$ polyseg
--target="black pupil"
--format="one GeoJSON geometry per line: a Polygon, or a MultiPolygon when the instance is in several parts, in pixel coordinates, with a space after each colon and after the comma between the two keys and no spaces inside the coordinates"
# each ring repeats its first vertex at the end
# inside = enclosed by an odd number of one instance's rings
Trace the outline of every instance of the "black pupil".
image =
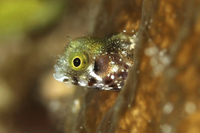
{"type": "Polygon", "coordinates": [[[76,67],[80,66],[81,62],[82,61],[78,58],[75,58],[73,61],[74,66],[76,67]]]}

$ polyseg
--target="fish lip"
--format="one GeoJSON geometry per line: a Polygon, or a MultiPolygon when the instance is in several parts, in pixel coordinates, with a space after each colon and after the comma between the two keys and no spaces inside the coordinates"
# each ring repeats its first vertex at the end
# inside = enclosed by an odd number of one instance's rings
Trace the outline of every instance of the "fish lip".
{"type": "Polygon", "coordinates": [[[56,81],[64,82],[68,83],[69,82],[69,78],[66,76],[60,73],[57,73],[57,72],[53,74],[54,79],[58,80],[56,81]]]}

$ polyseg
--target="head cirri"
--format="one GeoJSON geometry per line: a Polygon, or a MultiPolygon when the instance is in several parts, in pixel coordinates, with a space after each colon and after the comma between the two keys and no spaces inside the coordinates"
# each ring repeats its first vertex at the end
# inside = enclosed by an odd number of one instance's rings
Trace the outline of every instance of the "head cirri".
{"type": "Polygon", "coordinates": [[[128,73],[129,68],[133,65],[133,61],[134,51],[135,40],[132,36],[128,36],[121,33],[108,38],[86,37],[78,38],[70,42],[67,46],[65,51],[63,55],[58,56],[57,64],[55,65],[55,69],[56,73],[54,73],[54,78],[59,81],[69,83],[80,86],[91,88],[95,88],[103,90],[120,90],[123,86],[128,73]]]}

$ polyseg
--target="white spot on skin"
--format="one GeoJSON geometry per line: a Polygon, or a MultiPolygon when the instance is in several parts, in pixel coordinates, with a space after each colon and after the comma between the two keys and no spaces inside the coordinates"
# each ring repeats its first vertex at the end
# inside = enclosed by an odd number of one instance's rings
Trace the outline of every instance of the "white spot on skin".
{"type": "Polygon", "coordinates": [[[126,51],[122,51],[122,54],[126,54],[126,51]]]}
{"type": "Polygon", "coordinates": [[[125,64],[131,67],[133,65],[129,62],[128,62],[125,64]]]}
{"type": "Polygon", "coordinates": [[[118,83],[117,79],[115,82],[114,80],[114,83],[118,83]]]}
{"type": "Polygon", "coordinates": [[[110,90],[108,86],[107,88],[102,89],[104,90],[110,90]]]}
{"type": "Polygon", "coordinates": [[[189,114],[191,114],[195,112],[197,108],[196,109],[196,105],[192,102],[187,102],[185,105],[185,111],[189,114]]]}
{"type": "Polygon", "coordinates": [[[112,90],[114,88],[112,87],[107,87],[103,89],[107,90],[112,90]]]}
{"type": "Polygon", "coordinates": [[[112,90],[113,88],[114,87],[109,87],[108,90],[112,90]]]}
{"type": "Polygon", "coordinates": [[[99,83],[95,85],[99,88],[102,88],[103,90],[104,84],[103,83],[99,83]]]}
{"type": "MultiPolygon", "coordinates": [[[[130,46],[130,50],[134,49],[135,47],[135,42],[133,42],[130,40],[132,43],[130,46]]],[[[132,38],[132,40],[133,40],[133,39],[132,38]]]]}
{"type": "Polygon", "coordinates": [[[119,67],[115,65],[112,69],[113,72],[117,72],[119,68],[117,68],[119,67]]]}
{"type": "Polygon", "coordinates": [[[122,69],[121,72],[124,72],[124,69],[122,69]]]}
{"type": "Polygon", "coordinates": [[[126,44],[122,43],[121,46],[125,48],[126,46],[127,48],[126,44]]]}
{"type": "Polygon", "coordinates": [[[87,86],[88,85],[88,81],[83,79],[80,79],[78,82],[79,85],[82,86],[87,86]]]}
{"type": "Polygon", "coordinates": [[[126,30],[123,30],[123,32],[126,32],[126,30]]]}
{"type": "Polygon", "coordinates": [[[102,78],[96,74],[92,71],[90,72],[90,76],[91,76],[98,80],[98,81],[102,81],[102,78]]]}
{"type": "Polygon", "coordinates": [[[110,63],[113,65],[116,63],[112,61],[110,63]]]}
{"type": "Polygon", "coordinates": [[[174,107],[173,107],[172,103],[169,103],[165,104],[165,105],[163,109],[163,113],[166,114],[170,114],[172,111],[174,107]]]}
{"type": "Polygon", "coordinates": [[[71,80],[72,85],[73,83],[77,83],[76,82],[75,80],[71,80]]]}
{"type": "Polygon", "coordinates": [[[90,76],[95,78],[96,80],[101,81],[102,81],[102,78],[95,73],[94,74],[93,67],[95,66],[91,65],[88,67],[89,72],[88,72],[90,76]]]}

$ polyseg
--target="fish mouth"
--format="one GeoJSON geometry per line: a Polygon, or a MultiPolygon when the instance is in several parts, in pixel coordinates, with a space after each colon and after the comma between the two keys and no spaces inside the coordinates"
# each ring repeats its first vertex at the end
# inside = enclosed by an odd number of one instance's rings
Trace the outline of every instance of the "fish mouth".
{"type": "Polygon", "coordinates": [[[73,77],[72,79],[68,77],[63,74],[59,73],[54,73],[53,76],[55,80],[56,78],[56,80],[61,82],[70,83],[74,85],[83,86],[84,87],[88,85],[88,81],[87,80],[79,79],[75,78],[77,77],[73,77]]]}
{"type": "Polygon", "coordinates": [[[58,73],[54,73],[53,75],[54,79],[56,79],[58,81],[62,82],[69,83],[69,78],[66,76],[62,74],[58,73]]]}

